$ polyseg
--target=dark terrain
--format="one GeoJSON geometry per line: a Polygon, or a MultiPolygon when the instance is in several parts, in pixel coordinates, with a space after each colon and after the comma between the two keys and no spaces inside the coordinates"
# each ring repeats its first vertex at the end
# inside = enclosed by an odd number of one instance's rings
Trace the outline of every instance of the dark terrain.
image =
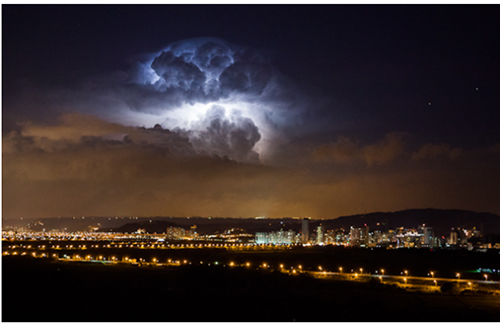
{"type": "MultiPolygon", "coordinates": [[[[500,314],[500,297],[492,295],[466,295],[447,293],[425,293],[405,291],[394,286],[381,284],[375,280],[365,283],[317,279],[304,275],[291,276],[274,271],[251,268],[222,266],[225,261],[232,260],[236,262],[251,259],[255,263],[264,260],[277,265],[278,261],[286,261],[288,266],[302,258],[305,267],[323,259],[325,264],[341,263],[345,266],[365,264],[373,269],[378,265],[376,259],[386,260],[394,257],[394,266],[407,268],[414,271],[420,271],[414,265],[426,255],[406,252],[396,253],[374,253],[369,257],[369,250],[360,251],[353,249],[328,253],[316,252],[301,253],[293,252],[264,253],[217,251],[213,253],[202,250],[172,250],[169,256],[188,257],[194,264],[177,267],[138,267],[127,265],[112,265],[59,262],[21,257],[3,257],[2,272],[2,321],[9,321],[366,321],[497,321],[500,314]],[[214,255],[220,262],[219,266],[194,265],[195,261],[204,258],[214,261],[214,255]]],[[[458,260],[463,259],[463,253],[451,253],[429,258],[421,267],[441,268],[441,273],[457,265],[458,260]]],[[[498,264],[498,254],[482,254],[470,253],[469,260],[487,265],[498,264]]],[[[159,250],[143,250],[151,253],[159,250]]]]}

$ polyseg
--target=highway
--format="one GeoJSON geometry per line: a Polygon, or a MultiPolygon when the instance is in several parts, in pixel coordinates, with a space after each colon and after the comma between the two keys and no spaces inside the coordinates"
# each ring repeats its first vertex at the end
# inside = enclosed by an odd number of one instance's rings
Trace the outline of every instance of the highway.
{"type": "Polygon", "coordinates": [[[483,284],[487,284],[498,285],[500,288],[500,281],[486,280],[475,280],[455,278],[426,277],[399,275],[369,274],[371,273],[345,273],[337,272],[315,271],[307,271],[315,276],[325,276],[325,278],[328,276],[337,276],[342,277],[353,280],[367,278],[377,278],[383,281],[388,280],[396,282],[405,282],[409,284],[412,283],[437,283],[452,282],[461,284],[468,283],[483,284]]]}

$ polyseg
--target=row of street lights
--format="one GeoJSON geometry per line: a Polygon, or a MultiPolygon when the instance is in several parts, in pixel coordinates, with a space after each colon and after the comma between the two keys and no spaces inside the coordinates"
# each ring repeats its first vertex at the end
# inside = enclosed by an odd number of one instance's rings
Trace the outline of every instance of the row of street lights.
{"type": "MultiPolygon", "coordinates": [[[[431,275],[433,282],[437,284],[437,281],[434,279],[435,273],[434,271],[430,271],[428,275],[431,275]]],[[[404,278],[405,284],[409,275],[408,270],[404,270],[401,274],[405,274],[406,277],[404,278]]],[[[381,274],[380,279],[382,279],[381,276],[385,275],[385,269],[380,270],[381,274]]],[[[460,281],[461,274],[456,272],[456,278],[460,281]]],[[[112,255],[109,260],[115,261],[118,259],[112,255]]],[[[269,265],[267,263],[263,263],[262,267],[266,269],[269,265]]],[[[339,273],[343,275],[343,267],[339,267],[339,273]]],[[[91,260],[92,258],[89,254],[84,260],[91,260]]],[[[360,275],[363,275],[363,268],[359,268],[360,275]]],[[[284,271],[284,264],[280,264],[280,269],[284,271]]],[[[483,275],[486,282],[488,279],[488,274],[483,275]]],[[[245,266],[250,268],[250,263],[246,261],[245,266]]],[[[156,263],[160,262],[155,258],[151,262],[156,263]]],[[[319,271],[324,271],[322,266],[318,266],[319,271]]],[[[299,271],[302,271],[302,265],[298,265],[299,271]]],[[[103,256],[98,256],[98,260],[103,260],[103,256]]],[[[232,267],[236,264],[232,262],[228,265],[232,267]]],[[[297,271],[291,267],[292,273],[296,273],[297,271]]],[[[80,255],[76,255],[76,259],[81,259],[80,255]]],[[[125,261],[129,261],[129,257],[124,257],[125,261]]],[[[3,252],[4,255],[9,255],[9,252],[5,251],[7,252],[3,252]]],[[[17,252],[13,252],[12,255],[17,255],[17,252]]],[[[188,260],[184,260],[183,263],[186,264],[188,260]]],[[[169,259],[167,263],[171,263],[171,259],[169,259]]],[[[355,277],[357,277],[359,273],[355,273],[355,277]]],[[[31,254],[35,257],[36,253],[31,254]]],[[[43,253],[42,257],[46,255],[43,253]]],[[[55,253],[53,256],[56,257],[55,253]]]]}

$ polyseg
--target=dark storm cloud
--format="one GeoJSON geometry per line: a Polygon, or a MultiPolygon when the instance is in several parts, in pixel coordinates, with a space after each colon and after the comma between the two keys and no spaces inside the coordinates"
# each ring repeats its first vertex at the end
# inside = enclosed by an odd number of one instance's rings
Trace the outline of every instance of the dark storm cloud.
{"type": "MultiPolygon", "coordinates": [[[[277,72],[267,59],[255,49],[247,48],[239,48],[218,39],[208,38],[200,38],[201,39],[186,40],[169,45],[166,49],[156,54],[152,54],[149,61],[135,64],[129,71],[129,81],[134,84],[145,84],[156,91],[164,94],[168,97],[182,98],[183,103],[193,104],[197,102],[216,102],[223,98],[227,98],[233,95],[245,95],[246,100],[256,100],[262,93],[275,76],[277,72]]],[[[142,108],[134,104],[134,108],[142,108]]]]}
{"type": "Polygon", "coordinates": [[[272,155],[271,147],[285,143],[288,129],[297,129],[296,124],[301,124],[307,101],[297,88],[277,71],[266,56],[254,49],[237,46],[215,38],[196,38],[172,43],[161,51],[144,56],[141,61],[135,62],[125,74],[116,74],[112,78],[89,79],[84,86],[86,96],[80,96],[77,89],[72,96],[78,103],[72,105],[78,111],[89,112],[102,117],[109,121],[130,125],[151,127],[155,124],[185,134],[192,143],[196,151],[224,156],[240,161],[251,162],[261,162],[260,154],[265,153],[268,157],[272,155]],[[211,114],[213,104],[220,106],[225,112],[215,119],[211,114]]]}
{"type": "Polygon", "coordinates": [[[185,102],[193,104],[202,100],[205,95],[204,87],[207,79],[205,75],[194,63],[186,62],[184,56],[177,57],[170,51],[163,52],[152,62],[151,67],[160,78],[160,80],[156,82],[156,89],[161,92],[179,91],[183,94],[185,102]]]}
{"type": "Polygon", "coordinates": [[[258,160],[258,155],[252,149],[256,142],[260,141],[261,136],[258,129],[250,118],[243,117],[239,111],[234,111],[230,116],[226,116],[226,111],[222,106],[213,105],[206,113],[204,120],[200,121],[198,127],[202,129],[201,131],[192,132],[191,139],[193,146],[200,151],[205,151],[216,154],[220,156],[227,156],[232,159],[249,162],[254,162],[258,160]]]}
{"type": "MultiPolygon", "coordinates": [[[[272,64],[269,57],[255,49],[233,45],[217,38],[199,38],[174,42],[158,52],[143,55],[140,60],[133,62],[128,70],[90,77],[70,87],[38,91],[32,88],[16,104],[24,107],[44,105],[44,114],[53,111],[46,119],[39,116],[38,120],[48,119],[48,124],[53,123],[56,115],[75,112],[95,115],[111,123],[150,128],[157,124],[172,131],[181,132],[198,152],[227,156],[238,161],[253,162],[272,162],[278,147],[286,144],[289,136],[317,129],[314,123],[318,116],[311,117],[311,112],[318,106],[293,83],[281,74],[272,64]],[[211,126],[205,121],[208,111],[214,104],[223,107],[226,112],[220,120],[220,130],[214,128],[219,124],[215,120],[211,126]]],[[[17,122],[13,127],[5,127],[9,131],[20,126],[17,122]]]]}
{"type": "Polygon", "coordinates": [[[259,53],[252,49],[247,49],[240,52],[236,52],[234,57],[235,63],[225,69],[220,76],[220,82],[221,90],[224,96],[228,96],[234,92],[258,96],[262,94],[265,88],[274,76],[274,72],[273,68],[259,53]]]}
{"type": "Polygon", "coordinates": [[[233,63],[233,59],[231,57],[228,49],[224,46],[209,41],[198,48],[197,49],[194,55],[193,60],[200,68],[210,75],[210,78],[215,78],[219,76],[223,70],[233,63]]]}
{"type": "Polygon", "coordinates": [[[155,147],[169,154],[177,156],[193,156],[197,154],[187,137],[178,132],[174,132],[157,125],[151,128],[139,127],[131,127],[108,123],[101,120],[96,117],[76,114],[60,116],[58,124],[52,125],[45,125],[28,122],[21,126],[21,131],[13,131],[3,136],[3,153],[12,154],[33,151],[43,152],[47,153],[66,150],[70,151],[76,147],[106,148],[118,145],[124,145],[140,147],[155,147]]]}

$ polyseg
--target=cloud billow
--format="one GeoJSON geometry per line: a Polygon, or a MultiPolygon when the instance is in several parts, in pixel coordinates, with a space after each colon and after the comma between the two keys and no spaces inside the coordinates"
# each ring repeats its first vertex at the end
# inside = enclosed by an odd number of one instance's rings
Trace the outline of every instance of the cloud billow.
{"type": "MultiPolygon", "coordinates": [[[[256,50],[249,48],[237,49],[236,47],[227,45],[220,40],[210,39],[203,42],[188,40],[174,44],[159,53],[153,55],[149,62],[135,64],[129,71],[129,82],[134,83],[151,85],[156,91],[173,96],[181,94],[185,103],[193,104],[197,102],[215,102],[233,95],[241,95],[258,96],[262,94],[267,85],[273,80],[276,72],[268,60],[256,50]]],[[[247,97],[251,100],[256,97],[247,97]]]]}
{"type": "Polygon", "coordinates": [[[222,156],[227,156],[232,159],[249,162],[254,162],[258,161],[258,154],[252,150],[253,146],[260,140],[261,136],[257,127],[250,118],[243,117],[239,111],[233,111],[228,117],[224,108],[220,106],[213,105],[207,112],[204,120],[201,120],[197,126],[201,130],[195,130],[190,132],[191,141],[195,149],[208,152],[222,156]]]}
{"type": "MultiPolygon", "coordinates": [[[[287,119],[282,117],[285,112],[290,115],[290,105],[285,104],[283,93],[291,93],[289,86],[270,63],[268,58],[255,49],[238,47],[214,38],[200,38],[173,43],[160,52],[151,54],[146,61],[136,63],[128,72],[128,84],[122,98],[131,111],[157,123],[163,127],[185,133],[198,151],[227,156],[238,161],[259,162],[257,145],[261,139],[265,139],[267,145],[275,139],[282,141],[284,137],[278,129],[287,119]]],[[[260,147],[261,152],[266,148],[260,147]]]]}
{"type": "MultiPolygon", "coordinates": [[[[84,115],[94,116],[110,124],[149,129],[158,124],[163,129],[167,129],[181,137],[190,144],[195,154],[204,154],[225,156],[240,162],[263,163],[273,163],[280,149],[298,132],[304,131],[311,124],[304,116],[318,105],[311,104],[306,95],[272,65],[269,57],[254,49],[237,46],[215,38],[199,38],[175,42],[157,52],[144,55],[129,67],[128,71],[117,71],[87,78],[74,87],[57,88],[49,92],[30,91],[17,104],[21,106],[38,107],[41,101],[53,111],[41,124],[54,124],[59,116],[84,115]],[[224,112],[213,121],[211,113],[214,105],[223,108],[224,112]]],[[[17,122],[10,130],[25,131],[21,123],[17,122]]],[[[181,149],[170,149],[174,153],[187,151],[183,145],[181,149]]],[[[37,121],[41,120],[43,116],[38,116],[37,121]]]]}
{"type": "Polygon", "coordinates": [[[205,75],[197,66],[192,63],[185,61],[183,57],[177,57],[170,51],[162,52],[160,56],[156,57],[151,66],[156,73],[160,78],[156,83],[156,89],[162,92],[166,92],[174,90],[183,92],[185,98],[188,103],[194,103],[201,97],[204,95],[204,86],[207,80],[205,75]]]}

